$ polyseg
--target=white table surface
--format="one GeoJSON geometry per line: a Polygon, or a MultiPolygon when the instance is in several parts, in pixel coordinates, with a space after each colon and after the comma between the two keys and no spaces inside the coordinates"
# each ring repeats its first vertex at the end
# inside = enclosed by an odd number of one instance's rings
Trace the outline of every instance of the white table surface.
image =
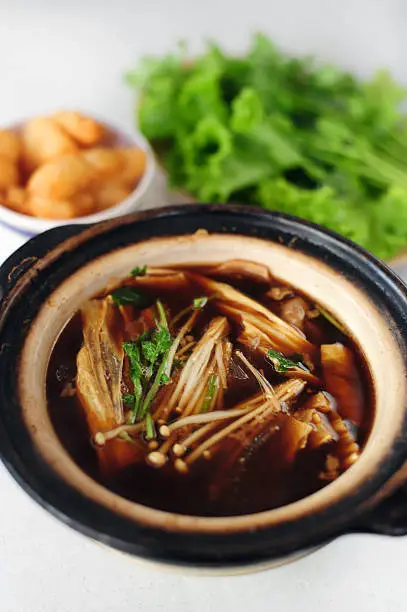
{"type": "MultiPolygon", "coordinates": [[[[29,115],[64,107],[79,107],[130,127],[132,114],[131,95],[121,82],[121,75],[141,54],[166,51],[179,38],[190,40],[192,50],[198,50],[207,36],[221,40],[232,50],[243,49],[252,30],[265,29],[281,44],[294,52],[316,53],[366,76],[379,65],[389,66],[397,77],[407,84],[407,40],[405,35],[407,8],[406,0],[252,0],[245,2],[214,0],[65,0],[0,0],[0,125],[29,115]]],[[[52,518],[21,491],[4,468],[0,465],[0,612],[97,612],[156,611],[181,612],[231,610],[237,612],[249,610],[337,612],[358,610],[383,612],[407,610],[407,539],[366,536],[348,536],[293,564],[253,575],[220,578],[192,576],[185,573],[160,570],[100,547],[52,518]]],[[[24,241],[19,235],[0,227],[0,257],[1,261],[24,241]]]]}

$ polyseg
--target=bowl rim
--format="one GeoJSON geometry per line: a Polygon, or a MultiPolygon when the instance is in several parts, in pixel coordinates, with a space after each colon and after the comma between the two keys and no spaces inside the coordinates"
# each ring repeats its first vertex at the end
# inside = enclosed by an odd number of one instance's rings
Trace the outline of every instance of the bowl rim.
{"type": "MultiPolygon", "coordinates": [[[[133,209],[135,202],[141,200],[150,186],[155,176],[157,165],[154,152],[149,142],[142,133],[133,127],[127,130],[117,123],[87,112],[83,113],[93,118],[106,129],[114,133],[116,137],[121,138],[130,145],[130,143],[142,149],[146,154],[146,166],[143,174],[137,185],[126,198],[117,204],[102,211],[71,219],[64,219],[56,220],[22,214],[0,204],[0,223],[4,224],[29,235],[36,234],[61,226],[75,224],[89,224],[103,221],[130,213],[133,209]]],[[[41,115],[32,116],[14,122],[3,128],[13,131],[20,129],[26,122],[41,115]]],[[[52,113],[45,113],[44,116],[51,116],[52,113]]]]}
{"type": "MultiPolygon", "coordinates": [[[[406,287],[398,277],[384,264],[358,246],[330,231],[303,220],[280,213],[265,211],[242,206],[200,205],[184,205],[137,213],[83,229],[73,239],[85,245],[94,238],[99,239],[106,234],[136,223],[148,223],[150,229],[152,219],[160,219],[166,221],[190,217],[196,214],[204,214],[208,219],[219,214],[219,224],[222,220],[222,215],[233,218],[241,217],[244,226],[248,221],[258,219],[265,222],[266,227],[273,222],[281,225],[278,231],[289,230],[301,234],[311,233],[306,238],[306,245],[311,248],[312,238],[318,244],[318,237],[323,242],[317,247],[323,250],[336,245],[342,253],[334,255],[340,259],[354,256],[359,262],[364,262],[365,274],[373,269],[379,281],[390,283],[394,291],[399,292],[407,305],[406,287]],[[295,231],[302,227],[302,232],[295,231]]],[[[207,563],[197,560],[197,554],[179,555],[175,552],[162,549],[153,551],[148,547],[140,547],[139,543],[124,541],[116,536],[97,529],[86,520],[82,522],[68,513],[55,500],[50,503],[48,495],[41,494],[27,482],[27,473],[23,476],[15,460],[8,461],[11,452],[3,452],[4,437],[0,425],[0,441],[3,437],[0,452],[7,465],[19,482],[42,504],[69,524],[92,537],[106,542],[115,547],[132,553],[161,558],[166,561],[186,563],[193,559],[192,563],[207,563]]],[[[321,526],[317,540],[315,540],[315,526],[308,522],[309,533],[305,533],[301,546],[313,545],[325,538],[332,537],[333,532],[340,533],[342,529],[352,519],[379,493],[381,488],[402,465],[406,457],[405,449],[398,446],[392,450],[392,456],[387,458],[382,470],[363,490],[356,495],[351,505],[347,504],[347,510],[352,511],[350,516],[344,516],[333,524],[321,526]]],[[[291,542],[286,544],[286,553],[299,549],[291,542]]],[[[243,540],[255,535],[244,533],[233,537],[243,540]]],[[[159,529],[159,536],[162,541],[170,535],[159,529]]],[[[210,561],[211,564],[224,564],[224,558],[210,561]]],[[[65,248],[67,243],[61,243],[52,253],[65,248]]],[[[215,538],[219,546],[224,536],[220,535],[215,538]]],[[[206,539],[213,543],[214,536],[205,535],[206,539]]],[[[187,539],[192,540],[197,538],[197,534],[191,534],[187,539]]],[[[406,321],[404,316],[401,327],[406,327],[406,321]]],[[[405,417],[404,427],[407,432],[407,417],[405,417]]],[[[240,555],[239,564],[247,555],[240,555]]],[[[46,239],[46,234],[36,240],[46,239]]],[[[246,232],[236,232],[248,235],[249,227],[246,232]]],[[[256,552],[256,559],[263,554],[256,552]]],[[[265,556],[270,557],[270,551],[265,556]]],[[[72,241],[71,237],[67,242],[72,241]]]]}

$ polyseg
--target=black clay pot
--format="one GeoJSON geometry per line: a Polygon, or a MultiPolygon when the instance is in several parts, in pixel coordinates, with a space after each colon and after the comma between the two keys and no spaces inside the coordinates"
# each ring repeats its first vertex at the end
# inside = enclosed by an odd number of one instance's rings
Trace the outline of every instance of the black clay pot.
{"type": "Polygon", "coordinates": [[[0,270],[2,304],[0,319],[0,453],[5,464],[24,489],[45,508],[72,527],[97,540],[125,552],[158,561],[192,566],[228,569],[279,562],[320,545],[341,534],[358,531],[397,535],[407,534],[407,489],[403,488],[407,444],[406,350],[407,342],[407,290],[403,283],[382,263],[352,243],[322,228],[288,216],[244,207],[199,205],[155,210],[90,226],[69,226],[52,230],[33,239],[7,260],[0,270]],[[275,274],[313,297],[345,321],[365,354],[374,385],[376,411],[371,433],[360,460],[335,482],[307,498],[278,509],[242,517],[220,518],[188,517],[147,508],[123,499],[102,487],[79,469],[61,445],[48,418],[45,402],[44,380],[51,349],[62,328],[83,300],[98,293],[111,277],[123,278],[136,260],[151,264],[226,260],[235,256],[266,263],[275,274]]]}

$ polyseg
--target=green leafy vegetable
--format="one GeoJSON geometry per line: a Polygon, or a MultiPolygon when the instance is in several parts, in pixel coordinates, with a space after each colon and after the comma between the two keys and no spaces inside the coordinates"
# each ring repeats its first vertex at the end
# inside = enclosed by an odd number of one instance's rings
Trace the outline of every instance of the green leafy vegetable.
{"type": "Polygon", "coordinates": [[[155,438],[156,437],[155,430],[154,422],[152,418],[150,413],[146,413],[146,437],[150,440],[155,438]]]}
{"type": "Polygon", "coordinates": [[[185,47],[162,59],[147,58],[126,80],[140,92],[139,123],[144,134],[155,143],[169,174],[172,185],[181,187],[201,201],[241,201],[293,214],[330,228],[357,242],[380,257],[389,258],[407,245],[407,117],[400,112],[400,104],[406,100],[406,94],[385,71],[380,71],[370,80],[363,82],[333,66],[319,65],[310,58],[295,58],[284,55],[265,35],[256,35],[246,56],[238,58],[230,56],[211,43],[204,55],[191,61],[187,56],[185,47]]]}
{"type": "Polygon", "coordinates": [[[111,293],[113,299],[115,304],[119,306],[124,305],[132,305],[138,308],[143,309],[147,307],[151,304],[151,298],[147,296],[138,290],[132,287],[125,286],[119,288],[111,293]]]}
{"type": "Polygon", "coordinates": [[[135,398],[134,394],[123,394],[122,397],[123,403],[127,406],[131,408],[133,408],[135,400],[135,398]]]}
{"type": "Polygon", "coordinates": [[[170,334],[164,308],[158,299],[156,305],[160,317],[155,327],[140,335],[136,341],[123,342],[123,349],[129,360],[129,372],[133,387],[133,394],[123,395],[123,401],[132,409],[131,423],[145,418],[152,402],[161,384],[165,384],[170,378],[164,374],[168,353],[173,341],[170,334]]]}
{"type": "Polygon", "coordinates": [[[168,355],[168,350],[164,356],[159,366],[155,376],[154,380],[147,393],[142,404],[140,414],[141,418],[145,417],[148,411],[152,401],[156,394],[160,386],[166,363],[166,359],[168,355]]]}
{"type": "Polygon", "coordinates": [[[217,388],[218,381],[218,377],[215,375],[211,375],[209,379],[207,391],[201,408],[201,412],[205,413],[209,410],[217,388]]]}
{"type": "Polygon", "coordinates": [[[156,304],[160,325],[164,328],[168,330],[168,323],[164,307],[161,301],[162,300],[157,299],[156,304]]]}
{"type": "Polygon", "coordinates": [[[131,275],[134,277],[145,276],[147,271],[147,265],[145,265],[141,267],[136,266],[132,271],[131,269],[131,275]]]}
{"type": "Polygon", "coordinates": [[[328,312],[320,306],[317,306],[317,308],[323,317],[330,323],[339,330],[339,331],[345,335],[348,333],[344,326],[339,322],[328,312]]]}
{"type": "Polygon", "coordinates": [[[301,362],[304,356],[297,354],[291,356],[291,359],[284,356],[281,352],[274,350],[270,349],[268,352],[268,357],[276,371],[284,373],[293,368],[300,368],[306,370],[305,366],[301,362]]]}
{"type": "Polygon", "coordinates": [[[117,436],[121,439],[127,442],[133,443],[134,444],[135,442],[133,438],[125,431],[123,431],[117,436]]]}
{"type": "Polygon", "coordinates": [[[202,297],[198,297],[193,299],[193,309],[198,310],[204,308],[204,307],[208,302],[209,299],[208,296],[204,296],[202,297]]]}
{"type": "Polygon", "coordinates": [[[137,342],[124,342],[123,347],[124,351],[128,357],[130,368],[130,377],[134,386],[133,394],[134,398],[132,412],[133,412],[131,422],[136,422],[139,412],[140,404],[143,392],[142,378],[143,378],[142,364],[139,347],[137,342]]]}
{"type": "Polygon", "coordinates": [[[168,329],[164,327],[158,327],[151,332],[149,340],[142,340],[140,344],[145,363],[149,365],[149,370],[152,370],[158,358],[167,352],[171,346],[172,342],[168,329]]]}

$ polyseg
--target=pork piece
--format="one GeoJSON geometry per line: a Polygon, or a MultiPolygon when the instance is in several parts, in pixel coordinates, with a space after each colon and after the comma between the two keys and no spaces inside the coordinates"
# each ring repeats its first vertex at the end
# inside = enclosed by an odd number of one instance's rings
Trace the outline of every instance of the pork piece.
{"type": "Polygon", "coordinates": [[[265,295],[265,297],[278,302],[288,297],[292,297],[294,293],[293,289],[287,286],[273,286],[265,295]]]}
{"type": "Polygon", "coordinates": [[[292,298],[291,298],[284,301],[281,306],[280,315],[282,319],[291,325],[304,332],[304,324],[306,321],[306,317],[307,313],[310,309],[309,304],[301,297],[297,296],[292,298]]]}

